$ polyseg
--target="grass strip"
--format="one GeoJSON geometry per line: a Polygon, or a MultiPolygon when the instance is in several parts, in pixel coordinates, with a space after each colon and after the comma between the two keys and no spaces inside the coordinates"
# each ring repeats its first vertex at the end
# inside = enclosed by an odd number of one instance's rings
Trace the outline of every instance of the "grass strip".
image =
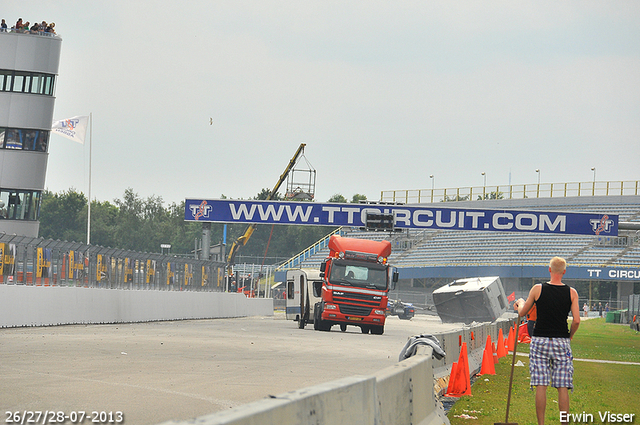
{"type": "MultiPolygon", "coordinates": [[[[576,360],[574,364],[574,392],[570,394],[570,413],[585,413],[593,416],[593,421],[588,420],[584,423],[603,423],[598,414],[607,412],[636,414],[633,423],[640,423],[640,405],[637,400],[640,393],[640,366],[617,364],[581,362],[576,360]]],[[[479,377],[472,386],[472,396],[461,397],[448,412],[448,417],[452,425],[471,424],[491,425],[505,420],[507,396],[512,355],[500,359],[496,367],[496,375],[487,375],[479,377]]],[[[575,360],[581,358],[613,361],[636,362],[640,363],[640,334],[623,325],[606,323],[604,319],[592,319],[582,322],[578,331],[572,342],[572,348],[575,360]]],[[[528,361],[527,357],[517,356],[516,362],[521,361],[525,367],[515,367],[509,421],[520,425],[537,424],[535,412],[535,392],[530,389],[528,361]]],[[[546,423],[559,423],[556,388],[548,388],[547,396],[546,423]]],[[[528,344],[518,344],[518,352],[528,352],[528,344]]]]}

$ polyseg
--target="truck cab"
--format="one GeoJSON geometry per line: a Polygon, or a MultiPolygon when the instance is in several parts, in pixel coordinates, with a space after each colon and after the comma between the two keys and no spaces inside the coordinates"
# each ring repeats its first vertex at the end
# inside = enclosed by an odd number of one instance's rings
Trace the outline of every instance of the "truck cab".
{"type": "Polygon", "coordinates": [[[386,261],[391,253],[391,245],[389,241],[377,241],[362,239],[347,238],[334,235],[330,239],[329,244],[330,254],[321,265],[320,274],[322,281],[321,300],[316,303],[313,309],[313,321],[315,330],[328,331],[337,323],[342,331],[346,330],[347,325],[359,326],[362,333],[383,334],[389,289],[395,284],[398,276],[386,261]]]}

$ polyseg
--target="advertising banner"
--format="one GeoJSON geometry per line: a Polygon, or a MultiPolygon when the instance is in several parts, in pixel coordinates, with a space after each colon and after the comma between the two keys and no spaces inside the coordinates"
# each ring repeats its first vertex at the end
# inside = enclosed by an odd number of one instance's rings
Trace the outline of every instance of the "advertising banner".
{"type": "Polygon", "coordinates": [[[124,261],[124,282],[125,284],[129,284],[133,282],[133,260],[130,258],[125,258],[124,261]]]}
{"type": "Polygon", "coordinates": [[[148,259],[147,261],[146,268],[146,283],[151,285],[155,283],[155,278],[156,260],[152,260],[148,259]]]}
{"type": "Polygon", "coordinates": [[[102,254],[98,254],[96,258],[96,282],[101,282],[102,276],[103,261],[103,257],[102,254]]]}
{"type": "Polygon", "coordinates": [[[68,275],[69,279],[75,279],[76,277],[75,256],[75,252],[71,250],[68,253],[68,258],[69,268],[68,275]]]}
{"type": "Polygon", "coordinates": [[[640,281],[640,267],[582,267],[576,269],[575,273],[580,279],[599,280],[631,281],[640,281]]]}
{"type": "Polygon", "coordinates": [[[37,249],[36,278],[51,278],[51,250],[48,248],[44,248],[38,247],[37,249]]]}
{"type": "Polygon", "coordinates": [[[185,264],[184,271],[184,286],[188,286],[192,284],[193,274],[193,265],[191,264],[185,264]]]}
{"type": "Polygon", "coordinates": [[[169,285],[173,284],[174,282],[175,269],[175,265],[169,262],[167,264],[167,269],[166,284],[169,285]]]}
{"type": "Polygon", "coordinates": [[[557,234],[618,236],[618,218],[617,214],[540,211],[474,209],[409,205],[350,204],[297,202],[185,199],[185,221],[219,222],[230,223],[258,223],[292,225],[311,225],[365,227],[368,214],[392,214],[394,229],[435,229],[522,232],[557,234]]]}
{"type": "Polygon", "coordinates": [[[208,277],[205,266],[203,266],[205,265],[201,266],[201,274],[202,276],[201,283],[202,281],[201,286],[203,286],[207,285],[208,281],[208,277]]]}

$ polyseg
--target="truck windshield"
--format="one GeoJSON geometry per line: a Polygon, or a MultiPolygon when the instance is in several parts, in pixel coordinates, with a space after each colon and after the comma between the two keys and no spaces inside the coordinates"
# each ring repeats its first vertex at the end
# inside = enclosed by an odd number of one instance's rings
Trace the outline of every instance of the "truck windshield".
{"type": "Polygon", "coordinates": [[[330,283],[339,284],[345,284],[353,286],[374,288],[383,290],[387,288],[387,271],[385,266],[377,264],[353,262],[336,260],[332,265],[329,279],[330,283]]]}

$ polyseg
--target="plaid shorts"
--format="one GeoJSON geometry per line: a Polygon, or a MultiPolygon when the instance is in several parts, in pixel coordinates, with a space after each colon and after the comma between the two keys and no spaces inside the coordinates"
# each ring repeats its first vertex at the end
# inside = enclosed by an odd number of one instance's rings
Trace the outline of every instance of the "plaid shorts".
{"type": "Polygon", "coordinates": [[[569,338],[560,338],[532,337],[530,348],[530,364],[531,386],[548,386],[551,380],[551,386],[555,388],[573,388],[573,358],[569,338]]]}

